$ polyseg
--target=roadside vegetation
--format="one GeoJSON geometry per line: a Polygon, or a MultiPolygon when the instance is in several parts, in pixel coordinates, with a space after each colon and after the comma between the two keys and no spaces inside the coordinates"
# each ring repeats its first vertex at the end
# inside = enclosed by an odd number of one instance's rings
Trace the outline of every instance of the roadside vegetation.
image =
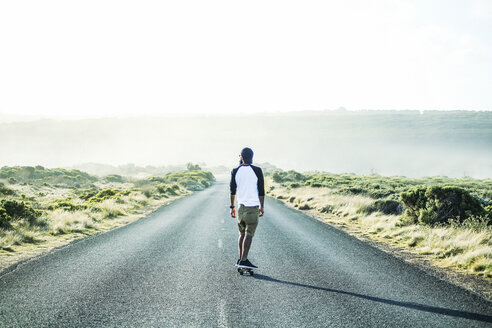
{"type": "Polygon", "coordinates": [[[59,238],[67,240],[74,236],[90,235],[131,221],[146,214],[160,206],[194,191],[201,190],[209,186],[215,179],[212,173],[201,170],[198,165],[188,164],[188,170],[137,180],[114,174],[99,177],[74,169],[48,169],[41,166],[32,167],[28,166],[4,167],[0,168],[0,254],[14,254],[20,247],[28,244],[35,245],[42,245],[48,240],[59,238]]]}
{"type": "Polygon", "coordinates": [[[326,222],[335,224],[364,235],[378,241],[391,244],[431,258],[439,266],[448,267],[486,277],[492,279],[492,180],[480,180],[468,178],[453,179],[445,177],[432,177],[415,179],[403,177],[361,176],[351,174],[307,173],[277,170],[268,175],[268,193],[291,206],[304,211],[326,222]]]}

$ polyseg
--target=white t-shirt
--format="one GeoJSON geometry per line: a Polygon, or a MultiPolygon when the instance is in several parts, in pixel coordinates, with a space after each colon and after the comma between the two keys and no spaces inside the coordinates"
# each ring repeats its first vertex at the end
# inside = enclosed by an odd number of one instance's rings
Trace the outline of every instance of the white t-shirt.
{"type": "MultiPolygon", "coordinates": [[[[234,179],[237,186],[236,195],[237,195],[238,203],[248,207],[256,206],[260,206],[259,195],[259,189],[258,178],[253,169],[251,165],[241,165],[237,170],[234,179]]],[[[261,185],[264,183],[261,181],[261,185]]]]}

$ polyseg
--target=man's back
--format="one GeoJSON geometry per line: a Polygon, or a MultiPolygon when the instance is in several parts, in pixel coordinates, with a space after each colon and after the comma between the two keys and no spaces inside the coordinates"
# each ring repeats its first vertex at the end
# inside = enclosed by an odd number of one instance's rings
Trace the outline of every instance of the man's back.
{"type": "Polygon", "coordinates": [[[264,183],[263,174],[261,168],[251,165],[242,165],[232,171],[231,182],[231,193],[237,194],[238,203],[248,207],[253,206],[260,206],[259,196],[264,196],[264,183]]]}

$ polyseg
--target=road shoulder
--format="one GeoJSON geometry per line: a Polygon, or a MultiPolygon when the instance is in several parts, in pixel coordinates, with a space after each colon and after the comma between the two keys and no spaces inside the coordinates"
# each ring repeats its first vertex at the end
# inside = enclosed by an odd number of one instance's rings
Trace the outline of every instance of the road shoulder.
{"type": "Polygon", "coordinates": [[[169,205],[171,203],[190,194],[184,194],[175,196],[157,201],[139,210],[138,212],[104,221],[104,225],[100,225],[97,229],[92,229],[81,232],[76,232],[62,235],[50,236],[45,236],[44,240],[40,242],[32,244],[24,244],[16,246],[14,252],[2,250],[0,250],[0,276],[12,271],[19,265],[64,247],[88,237],[104,233],[127,225],[138,220],[146,217],[163,206],[169,205]]]}
{"type": "Polygon", "coordinates": [[[288,207],[305,214],[310,217],[329,225],[350,235],[384,252],[416,266],[420,269],[428,274],[448,282],[472,292],[489,301],[492,301],[492,283],[490,279],[460,271],[454,268],[442,267],[437,266],[431,259],[425,256],[413,253],[407,249],[376,240],[370,237],[368,233],[363,231],[358,227],[354,225],[347,225],[344,221],[337,222],[336,220],[328,219],[326,216],[314,209],[300,210],[291,203],[284,199],[280,199],[272,198],[281,202],[288,207]]]}

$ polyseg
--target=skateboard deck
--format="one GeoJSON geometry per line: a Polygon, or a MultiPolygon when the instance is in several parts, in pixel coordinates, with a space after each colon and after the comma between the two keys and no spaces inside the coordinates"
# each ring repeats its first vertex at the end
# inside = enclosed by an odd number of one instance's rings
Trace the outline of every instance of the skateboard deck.
{"type": "Polygon", "coordinates": [[[236,263],[237,271],[240,275],[244,275],[245,274],[253,276],[254,275],[254,271],[255,269],[239,267],[236,263]]]}
{"type": "Polygon", "coordinates": [[[237,270],[240,275],[244,275],[245,274],[253,276],[254,274],[254,269],[246,268],[242,268],[238,267],[237,270]]]}

